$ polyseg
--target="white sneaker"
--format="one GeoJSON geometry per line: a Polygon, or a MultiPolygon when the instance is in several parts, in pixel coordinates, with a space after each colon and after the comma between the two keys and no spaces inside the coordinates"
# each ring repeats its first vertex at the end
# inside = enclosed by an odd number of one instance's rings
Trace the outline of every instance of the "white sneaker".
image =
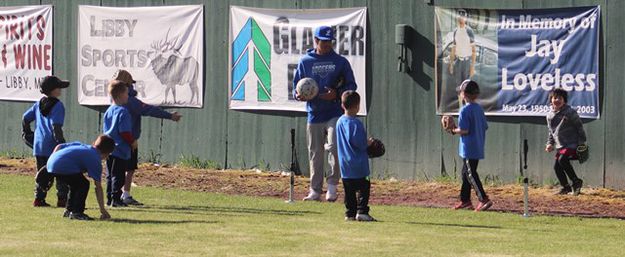
{"type": "Polygon", "coordinates": [[[338,197],[337,190],[337,185],[334,185],[328,184],[328,189],[326,195],[326,199],[328,202],[332,202],[336,201],[338,197]]]}
{"type": "Polygon", "coordinates": [[[308,195],[304,198],[303,197],[303,201],[319,201],[320,199],[320,194],[315,191],[311,189],[308,195]]]}
{"type": "Polygon", "coordinates": [[[356,220],[359,221],[371,222],[372,221],[377,221],[376,219],[371,216],[367,214],[357,214],[356,216],[356,220]]]}

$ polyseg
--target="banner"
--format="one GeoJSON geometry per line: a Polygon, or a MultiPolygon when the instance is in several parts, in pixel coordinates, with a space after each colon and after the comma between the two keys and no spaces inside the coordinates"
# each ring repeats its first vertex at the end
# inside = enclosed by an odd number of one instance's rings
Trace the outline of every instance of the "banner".
{"type": "Polygon", "coordinates": [[[53,53],[52,49],[53,35],[52,36],[53,18],[52,6],[48,5],[41,6],[24,6],[0,7],[0,61],[0,100],[35,101],[39,100],[42,96],[39,90],[39,83],[46,76],[52,74],[53,53]]]}
{"type": "Polygon", "coordinates": [[[109,105],[110,101],[107,91],[107,84],[117,69],[125,69],[133,75],[139,99],[149,104],[165,106],[192,107],[202,108],[203,104],[203,73],[204,69],[203,50],[203,7],[199,5],[185,6],[143,7],[124,8],[89,6],[79,5],[78,62],[78,102],[84,105],[109,105]]]}
{"type": "Polygon", "coordinates": [[[480,94],[478,101],[488,115],[523,116],[544,116],[551,111],[548,95],[553,88],[561,88],[568,91],[568,104],[575,109],[582,118],[599,119],[599,33],[600,7],[588,7],[532,10],[496,10],[448,9],[436,7],[436,56],[437,114],[457,114],[459,107],[459,98],[455,90],[456,86],[462,81],[469,78],[476,81],[480,86],[480,94]]]}
{"type": "Polygon", "coordinates": [[[281,9],[264,9],[230,6],[229,53],[229,100],[231,109],[254,110],[306,111],[306,103],[293,99],[293,77],[300,59],[308,49],[314,48],[314,29],[322,25],[334,27],[336,40],[333,47],[336,53],[346,58],[351,65],[361,99],[360,115],[366,115],[365,75],[366,69],[366,8],[285,10],[281,9]]]}

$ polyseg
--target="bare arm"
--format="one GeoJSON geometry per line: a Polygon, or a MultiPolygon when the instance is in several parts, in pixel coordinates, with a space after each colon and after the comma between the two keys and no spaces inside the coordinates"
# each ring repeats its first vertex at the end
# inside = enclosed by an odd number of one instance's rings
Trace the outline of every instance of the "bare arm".
{"type": "Polygon", "coordinates": [[[450,74],[453,74],[453,69],[455,58],[455,54],[456,46],[454,45],[451,49],[449,59],[449,63],[448,67],[450,74]]]}
{"type": "Polygon", "coordinates": [[[100,181],[96,181],[94,180],[95,191],[97,200],[101,214],[101,219],[110,219],[110,214],[106,211],[104,203],[103,192],[102,186],[100,181]]]}
{"type": "Polygon", "coordinates": [[[472,56],[470,68],[470,77],[472,78],[475,72],[476,54],[476,47],[474,43],[472,46],[472,56]]]}
{"type": "Polygon", "coordinates": [[[460,135],[460,136],[469,134],[469,131],[467,130],[463,130],[458,127],[454,128],[456,129],[451,130],[451,133],[455,135],[460,135]]]}

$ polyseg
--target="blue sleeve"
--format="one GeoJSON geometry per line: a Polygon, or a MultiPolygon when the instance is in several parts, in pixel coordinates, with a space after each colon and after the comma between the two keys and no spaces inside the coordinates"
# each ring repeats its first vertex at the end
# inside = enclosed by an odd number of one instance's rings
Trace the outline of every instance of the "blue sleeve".
{"type": "Polygon", "coordinates": [[[132,115],[150,116],[151,117],[166,119],[172,119],[172,114],[168,112],[163,110],[162,108],[144,103],[140,100],[135,97],[129,97],[127,108],[132,115]]]}
{"type": "Polygon", "coordinates": [[[342,75],[344,80],[342,88],[339,91],[339,98],[342,94],[342,93],[348,90],[356,90],[357,88],[357,84],[356,84],[354,76],[353,71],[349,62],[347,59],[343,59],[345,63],[343,69],[343,73],[342,75]]]}
{"type": "Polygon", "coordinates": [[[118,129],[118,133],[128,132],[132,132],[132,122],[130,114],[127,109],[124,108],[124,110],[119,112],[117,117],[119,124],[118,129]]]}
{"type": "Polygon", "coordinates": [[[362,150],[366,150],[366,149],[368,145],[366,132],[362,123],[358,121],[353,121],[355,122],[350,122],[348,128],[348,134],[350,138],[350,143],[354,149],[362,150]]]}
{"type": "Polygon", "coordinates": [[[298,64],[297,68],[294,75],[292,87],[293,89],[293,97],[296,98],[296,90],[297,84],[302,77],[302,76],[304,73],[303,63],[300,61],[298,64]]]}
{"type": "Polygon", "coordinates": [[[461,130],[465,130],[468,131],[470,127],[470,118],[468,117],[469,113],[468,113],[466,108],[462,108],[459,115],[458,121],[458,125],[461,130]]]}
{"type": "Polygon", "coordinates": [[[102,164],[100,159],[98,158],[93,158],[97,156],[93,157],[85,160],[86,164],[86,166],[87,174],[96,181],[99,182],[101,181],[102,173],[102,164]]]}
{"type": "Polygon", "coordinates": [[[466,26],[467,33],[469,37],[470,41],[470,43],[475,43],[474,34],[473,30],[470,27],[466,26]]]}
{"type": "Polygon", "coordinates": [[[489,125],[488,127],[488,123],[485,116],[483,116],[484,127],[486,131],[487,129],[488,131],[489,125]]]}
{"type": "Polygon", "coordinates": [[[30,123],[35,120],[35,110],[36,104],[35,104],[32,106],[23,114],[23,121],[27,122],[25,123],[30,123]]]}
{"type": "Polygon", "coordinates": [[[53,126],[54,125],[61,125],[61,127],[64,123],[65,112],[64,105],[59,101],[53,108],[51,112],[50,118],[51,118],[53,126]]]}

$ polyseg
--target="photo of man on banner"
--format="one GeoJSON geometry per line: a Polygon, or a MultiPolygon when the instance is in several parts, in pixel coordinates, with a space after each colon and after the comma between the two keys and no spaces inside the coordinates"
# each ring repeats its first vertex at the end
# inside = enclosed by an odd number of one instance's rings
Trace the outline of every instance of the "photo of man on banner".
{"type": "Polygon", "coordinates": [[[461,9],[462,10],[458,10],[457,23],[457,27],[454,31],[451,51],[450,56],[449,73],[456,78],[455,80],[457,84],[467,79],[471,79],[475,72],[476,51],[475,44],[475,36],[472,28],[466,24],[467,15],[466,11],[461,9]],[[454,70],[455,65],[457,68],[454,70]]]}
{"type": "Polygon", "coordinates": [[[493,10],[478,12],[466,9],[437,9],[437,22],[436,26],[438,47],[437,52],[438,113],[451,114],[456,113],[462,107],[462,101],[455,92],[455,88],[464,80],[471,79],[482,85],[483,96],[479,102],[485,111],[496,109],[497,83],[497,36],[496,32],[497,18],[497,11],[493,10]]]}

